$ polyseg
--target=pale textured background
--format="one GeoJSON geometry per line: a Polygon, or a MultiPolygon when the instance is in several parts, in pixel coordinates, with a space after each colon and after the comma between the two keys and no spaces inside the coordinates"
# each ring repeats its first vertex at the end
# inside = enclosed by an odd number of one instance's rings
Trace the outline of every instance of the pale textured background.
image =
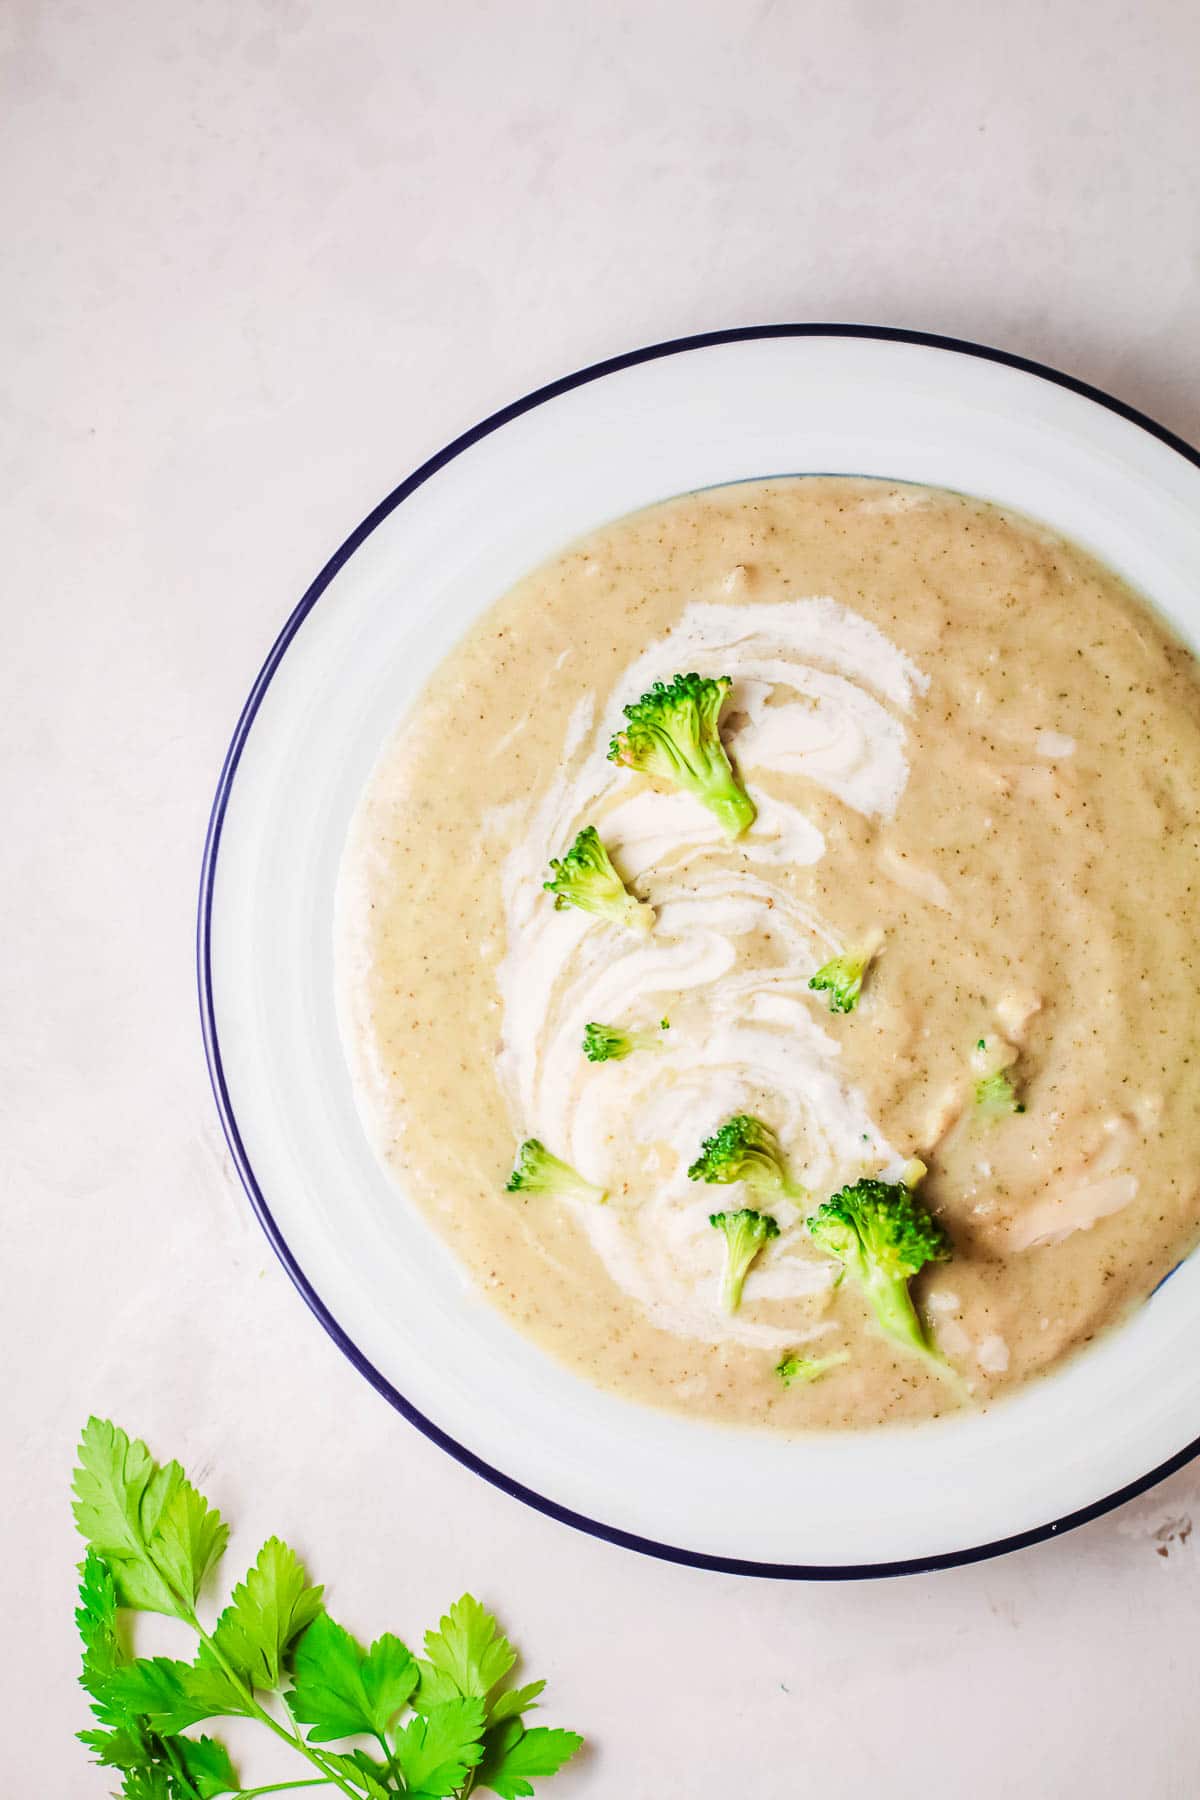
{"type": "Polygon", "coordinates": [[[773,1586],[658,1565],[569,1533],[482,1485],[390,1414],[312,1322],[268,1252],[225,1159],[200,1054],[191,965],[193,898],[209,795],[245,688],[286,611],[347,530],[415,463],[481,415],[544,380],[627,346],[713,325],[782,319],[868,319],[958,333],[1062,364],[1200,440],[1200,212],[1196,198],[1200,29],[1192,0],[766,2],[370,0],[2,0],[0,115],[3,573],[0,1167],[3,1171],[7,1541],[0,1586],[4,1796],[101,1796],[107,1784],[78,1751],[67,1481],[74,1431],[89,1409],[109,1411],[184,1458],[239,1523],[238,1555],[278,1528],[309,1553],[349,1623],[409,1631],[468,1583],[501,1607],[552,1687],[552,1717],[590,1733],[591,1758],[546,1791],[571,1797],[935,1800],[1196,1795],[1200,1552],[1172,1526],[1200,1502],[1200,1469],[1071,1538],[965,1572],[839,1589],[773,1586]]]}

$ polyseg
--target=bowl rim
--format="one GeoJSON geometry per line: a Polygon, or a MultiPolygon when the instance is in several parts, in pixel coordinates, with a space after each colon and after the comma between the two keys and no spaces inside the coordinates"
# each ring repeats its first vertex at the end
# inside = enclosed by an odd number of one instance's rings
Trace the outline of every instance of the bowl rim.
{"type": "Polygon", "coordinates": [[[793,322],[727,328],[668,339],[598,361],[528,392],[467,429],[422,463],[377,504],[331,556],[290,613],[261,665],[239,716],[222,764],[206,830],[200,874],[195,947],[197,984],[204,1053],[219,1119],[234,1165],[252,1209],[273,1250],[302,1299],[349,1362],[398,1413],[456,1461],[503,1492],[558,1522],[620,1547],[670,1562],[719,1573],[785,1580],[842,1581],[890,1577],[964,1566],[1021,1549],[1080,1527],[1144,1493],[1200,1455],[1200,1436],[1144,1475],[1083,1508],[1019,1534],[945,1553],[871,1563],[819,1566],[726,1557],[682,1548],[632,1533],[568,1508],[528,1487],[472,1452],[414,1406],[359,1348],[325,1304],[292,1251],[271,1210],[246,1151],[225,1076],[215,1012],[212,955],[214,885],[228,803],[245,744],[267,690],[296,633],[343,566],[386,518],[420,487],[470,447],[536,407],[600,378],[658,359],[750,340],[821,337],[866,339],[920,346],[1004,365],[1066,389],[1122,417],[1200,469],[1200,452],[1176,433],[1102,389],[1035,360],[969,340],[906,328],[852,323],[793,322]]]}

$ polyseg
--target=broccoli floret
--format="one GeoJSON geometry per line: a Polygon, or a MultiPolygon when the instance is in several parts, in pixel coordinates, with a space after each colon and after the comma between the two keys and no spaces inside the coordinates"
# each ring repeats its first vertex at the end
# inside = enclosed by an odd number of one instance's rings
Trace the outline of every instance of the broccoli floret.
{"type": "Polygon", "coordinates": [[[994,1120],[1007,1115],[1024,1113],[1026,1107],[1018,1099],[1011,1079],[1007,1071],[1002,1070],[977,1080],[974,1089],[975,1116],[982,1122],[994,1120]]]}
{"type": "Polygon", "coordinates": [[[929,1341],[910,1297],[908,1282],[928,1263],[948,1260],[952,1253],[946,1233],[907,1185],[865,1178],[833,1195],[808,1221],[808,1229],[819,1246],[842,1264],[845,1272],[861,1286],[884,1334],[898,1345],[944,1365],[929,1341]]]}
{"type": "Polygon", "coordinates": [[[561,859],[551,859],[550,866],[554,879],[543,884],[545,889],[554,894],[556,911],[574,906],[632,930],[645,934],[651,929],[654,919],[654,909],[629,893],[612,863],[596,829],[589,825],[581,829],[571,847],[561,859]]]}
{"type": "Polygon", "coordinates": [[[1024,1113],[1025,1106],[1018,1096],[1013,1079],[1012,1069],[1018,1055],[1016,1048],[997,1037],[978,1039],[971,1055],[971,1065],[976,1078],[973,1091],[973,1117],[979,1124],[988,1124],[1010,1115],[1024,1113]]]}
{"type": "Polygon", "coordinates": [[[546,1194],[556,1198],[581,1200],[602,1203],[608,1198],[605,1190],[587,1181],[570,1165],[550,1153],[538,1139],[528,1139],[519,1146],[516,1164],[506,1184],[506,1191],[546,1194]]]}
{"type": "Polygon", "coordinates": [[[733,770],[719,734],[719,717],[732,681],[727,677],[705,678],[694,673],[675,676],[670,685],[659,681],[635,703],[623,708],[627,725],[612,738],[608,758],[633,770],[667,781],[693,794],[715,814],[728,838],[738,838],[754,821],[757,810],[733,770]]]}
{"type": "Polygon", "coordinates": [[[867,970],[883,943],[882,932],[873,932],[857,947],[829,960],[810,979],[808,985],[812,991],[827,991],[830,1012],[847,1014],[853,1011],[859,999],[867,970]]]}
{"type": "Polygon", "coordinates": [[[775,1218],[752,1209],[743,1209],[736,1211],[710,1214],[709,1224],[725,1235],[725,1258],[720,1298],[724,1309],[731,1314],[737,1311],[740,1305],[745,1278],[753,1262],[767,1241],[780,1235],[775,1218]]]}
{"type": "Polygon", "coordinates": [[[807,1357],[794,1352],[787,1353],[776,1367],[775,1372],[785,1388],[795,1384],[809,1384],[819,1379],[831,1369],[847,1362],[850,1356],[848,1351],[843,1350],[818,1358],[807,1357]]]}
{"type": "Polygon", "coordinates": [[[751,1116],[737,1115],[730,1119],[711,1137],[703,1141],[699,1157],[688,1169],[689,1179],[714,1184],[728,1184],[740,1181],[761,1192],[796,1199],[808,1198],[807,1189],[789,1178],[777,1137],[769,1127],[751,1116]]]}
{"type": "Polygon", "coordinates": [[[658,1030],[630,1030],[594,1022],[586,1023],[582,1047],[585,1058],[594,1063],[601,1063],[612,1060],[623,1060],[637,1050],[661,1050],[663,1046],[661,1033],[669,1028],[669,1023],[664,1018],[658,1030]]]}

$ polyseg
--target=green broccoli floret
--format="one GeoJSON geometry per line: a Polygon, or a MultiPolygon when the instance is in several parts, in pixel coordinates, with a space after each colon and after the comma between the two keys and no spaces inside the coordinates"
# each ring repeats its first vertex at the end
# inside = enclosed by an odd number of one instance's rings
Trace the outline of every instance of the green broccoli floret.
{"type": "Polygon", "coordinates": [[[808,985],[812,991],[828,991],[829,1012],[847,1014],[853,1011],[859,999],[867,970],[882,944],[884,935],[880,932],[874,932],[857,947],[829,960],[810,979],[808,985]]]}
{"type": "Polygon", "coordinates": [[[571,847],[561,859],[551,859],[550,866],[554,879],[543,884],[545,889],[554,894],[556,911],[574,906],[640,933],[649,932],[655,919],[653,908],[631,896],[613,865],[596,829],[589,825],[581,829],[571,847]]]}
{"type": "Polygon", "coordinates": [[[754,821],[757,810],[733,770],[719,734],[719,717],[731,682],[728,676],[707,679],[694,673],[675,676],[670,685],[658,681],[638,701],[623,708],[627,725],[612,738],[608,758],[629,768],[677,785],[695,796],[715,814],[728,838],[738,838],[754,821]]]}
{"type": "Polygon", "coordinates": [[[767,1126],[749,1115],[736,1115],[722,1125],[714,1135],[703,1141],[698,1159],[688,1168],[689,1179],[714,1184],[728,1184],[741,1181],[763,1193],[780,1195],[794,1199],[807,1199],[807,1189],[789,1178],[776,1134],[767,1126]]]}
{"type": "Polygon", "coordinates": [[[808,1221],[808,1229],[819,1246],[842,1264],[845,1272],[861,1286],[884,1334],[896,1344],[945,1366],[929,1341],[910,1297],[908,1282],[928,1263],[948,1260],[953,1252],[945,1232],[908,1186],[867,1177],[831,1196],[808,1221]]]}
{"type": "Polygon", "coordinates": [[[973,1117],[979,1124],[988,1124],[1010,1115],[1024,1113],[1025,1105],[1018,1097],[1011,1070],[1018,1056],[1017,1050],[1001,1038],[979,1038],[971,1055],[971,1065],[976,1078],[973,1091],[973,1117]]]}
{"type": "Polygon", "coordinates": [[[981,1122],[993,1120],[1008,1115],[1025,1113],[1025,1105],[1018,1100],[1009,1072],[1001,1070],[977,1080],[974,1089],[974,1101],[975,1115],[981,1122]]]}
{"type": "Polygon", "coordinates": [[[570,1165],[550,1153],[538,1139],[528,1139],[519,1146],[516,1164],[506,1184],[506,1191],[545,1194],[556,1198],[581,1200],[602,1203],[608,1198],[605,1190],[587,1181],[570,1165]]]}
{"type": "Polygon", "coordinates": [[[751,1209],[742,1210],[710,1214],[709,1224],[724,1233],[726,1250],[720,1298],[724,1309],[732,1315],[740,1306],[745,1277],[759,1252],[769,1240],[779,1235],[779,1228],[773,1217],[751,1209]]]}
{"type": "Polygon", "coordinates": [[[669,1029],[669,1022],[664,1019],[657,1030],[630,1030],[594,1022],[586,1023],[582,1045],[583,1053],[590,1062],[601,1063],[612,1060],[623,1060],[637,1050],[661,1050],[663,1046],[661,1033],[669,1029]]]}
{"type": "Polygon", "coordinates": [[[775,1372],[785,1388],[795,1384],[809,1384],[819,1379],[832,1368],[842,1365],[851,1359],[849,1351],[844,1350],[816,1358],[807,1357],[795,1352],[788,1352],[776,1367],[775,1372]]]}

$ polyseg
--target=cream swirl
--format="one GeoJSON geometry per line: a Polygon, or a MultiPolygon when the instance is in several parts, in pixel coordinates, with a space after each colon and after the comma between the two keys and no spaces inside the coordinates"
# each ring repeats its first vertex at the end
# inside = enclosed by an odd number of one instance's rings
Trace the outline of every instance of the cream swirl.
{"type": "Polygon", "coordinates": [[[834,927],[797,901],[776,878],[780,867],[813,864],[825,853],[822,833],[799,809],[754,787],[754,771],[799,774],[866,816],[891,816],[907,780],[903,715],[928,682],[877,628],[828,597],[733,605],[693,602],[678,626],[636,658],[598,716],[592,697],[579,702],[567,730],[559,770],[504,865],[506,948],[498,973],[503,1019],[500,1071],[520,1135],[534,1135],[612,1192],[608,1206],[576,1208],[579,1221],[614,1280],[662,1327],[712,1343],[728,1339],[771,1346],[819,1335],[830,1268],[809,1250],[798,1208],[779,1207],[780,1232],[751,1272],[746,1297],[801,1301],[787,1329],[721,1313],[714,1300],[722,1246],[706,1220],[723,1191],[688,1182],[686,1170],[704,1136],[736,1111],[760,1115],[778,1131],[795,1177],[819,1191],[853,1167],[896,1159],[859,1094],[839,1073],[838,1046],[807,993],[807,977],[839,944],[834,927]],[[677,671],[732,677],[725,731],[738,766],[753,786],[759,815],[732,865],[717,822],[690,795],[657,791],[607,760],[608,742],[622,703],[677,671]],[[571,910],[556,912],[542,888],[547,862],[589,821],[598,827],[622,875],[657,911],[655,931],[643,941],[571,910]],[[666,1012],[672,1022],[661,1049],[596,1067],[585,1061],[579,1047],[588,1020],[646,1026],[666,1012]]]}

